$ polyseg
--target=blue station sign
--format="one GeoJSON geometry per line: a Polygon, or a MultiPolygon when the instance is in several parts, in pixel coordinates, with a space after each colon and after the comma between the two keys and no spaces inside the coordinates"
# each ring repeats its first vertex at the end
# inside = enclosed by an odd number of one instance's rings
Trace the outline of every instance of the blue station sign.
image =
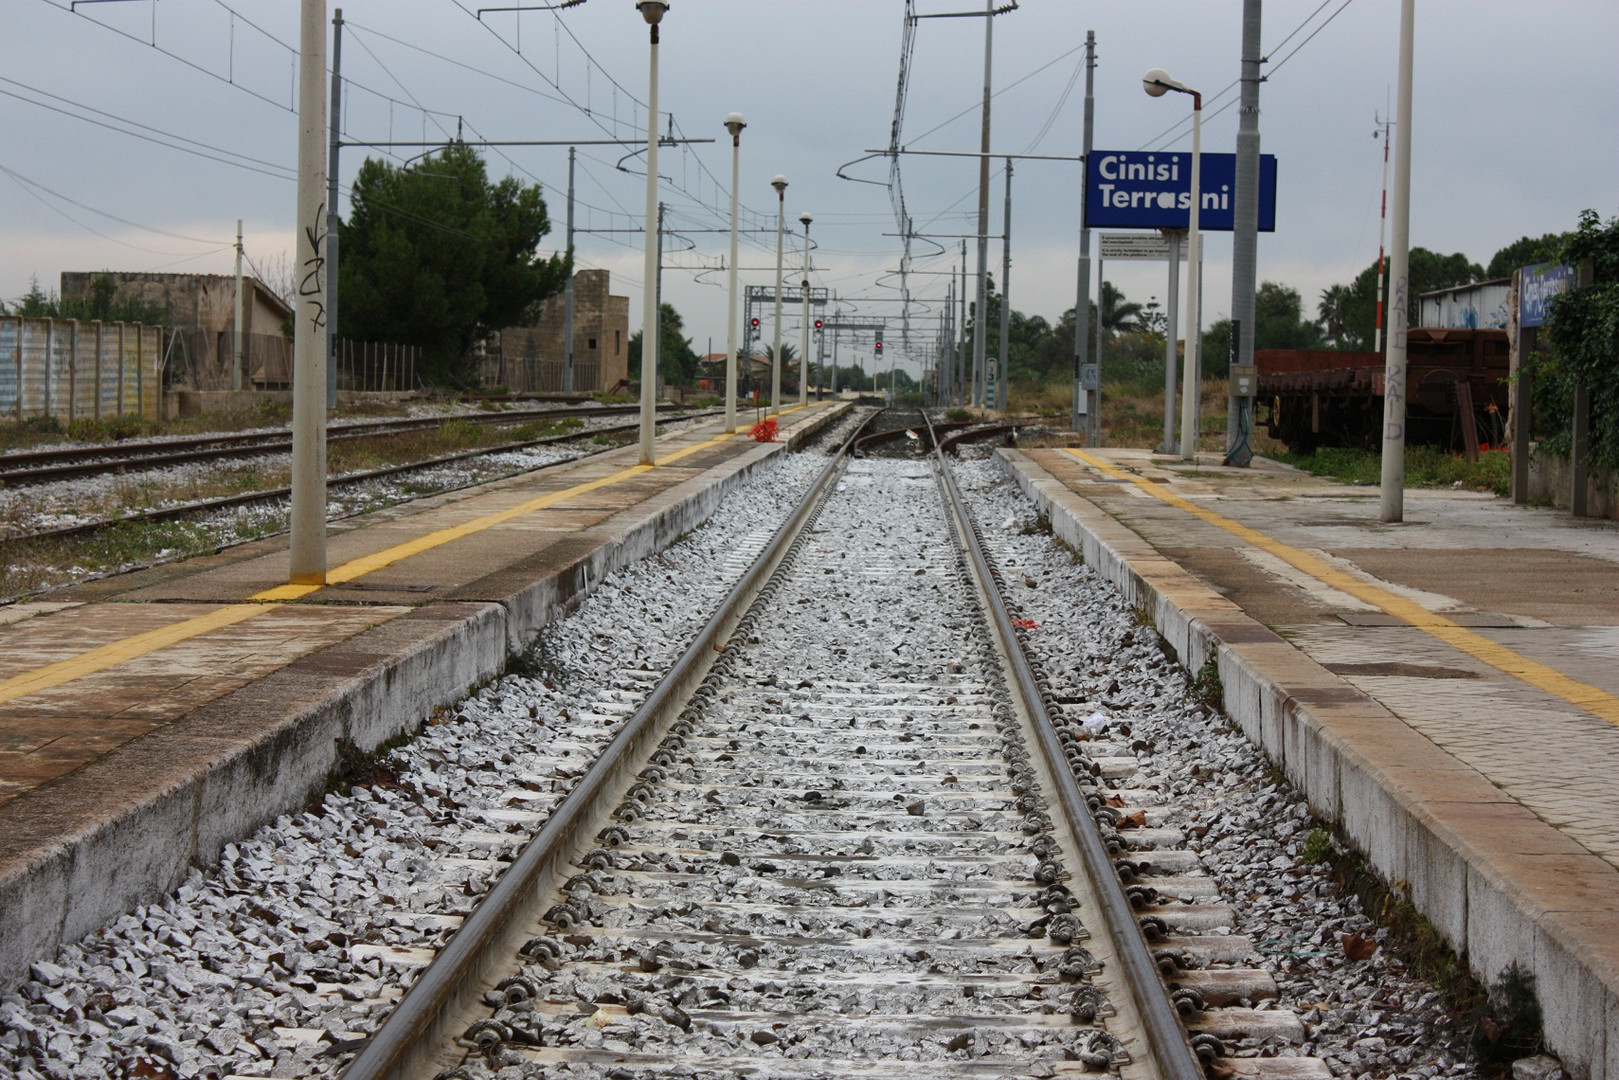
{"type": "Polygon", "coordinates": [[[1520,279],[1519,322],[1521,327],[1536,327],[1544,325],[1549,318],[1548,301],[1553,297],[1574,288],[1575,274],[1573,267],[1563,264],[1543,263],[1522,268],[1520,279]]]}
{"type": "MultiPolygon", "coordinates": [[[[1188,229],[1191,201],[1190,152],[1093,151],[1087,164],[1087,226],[1093,228],[1188,229]]],[[[1199,230],[1233,231],[1234,222],[1235,154],[1203,153],[1201,157],[1199,230]]],[[[1258,218],[1259,231],[1275,231],[1276,156],[1261,154],[1258,218]]]]}

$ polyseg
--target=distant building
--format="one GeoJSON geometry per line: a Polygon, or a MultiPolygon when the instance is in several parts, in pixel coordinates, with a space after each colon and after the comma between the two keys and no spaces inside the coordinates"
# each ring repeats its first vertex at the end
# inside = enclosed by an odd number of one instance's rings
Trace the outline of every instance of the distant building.
{"type": "MultiPolygon", "coordinates": [[[[610,294],[609,271],[587,269],[575,273],[573,326],[574,390],[581,393],[604,392],[628,381],[627,361],[629,298],[610,294]]],[[[565,299],[561,292],[543,302],[538,319],[530,326],[504,328],[480,363],[480,377],[487,386],[504,386],[512,392],[559,392],[563,389],[565,299]]]]}
{"type": "MultiPolygon", "coordinates": [[[[762,387],[768,395],[771,383],[771,366],[769,357],[762,353],[751,353],[745,366],[739,365],[737,374],[740,394],[745,396],[752,390],[762,387]]],[[[726,353],[708,353],[699,359],[697,389],[719,393],[723,392],[726,366],[726,353]]]]}
{"type": "MultiPolygon", "coordinates": [[[[168,325],[180,332],[179,348],[170,353],[166,381],[199,389],[223,389],[231,386],[234,349],[235,276],[222,274],[183,274],[101,271],[97,272],[62,272],[59,291],[63,299],[90,299],[95,281],[104,277],[112,282],[114,299],[139,301],[164,310],[168,325]]],[[[248,387],[279,386],[287,384],[290,350],[283,331],[294,312],[277,294],[255,277],[243,276],[244,302],[245,365],[248,387]]]]}
{"type": "Polygon", "coordinates": [[[1420,305],[1418,326],[1437,329],[1504,330],[1507,325],[1507,304],[1511,278],[1501,278],[1422,293],[1419,297],[1420,305]]]}

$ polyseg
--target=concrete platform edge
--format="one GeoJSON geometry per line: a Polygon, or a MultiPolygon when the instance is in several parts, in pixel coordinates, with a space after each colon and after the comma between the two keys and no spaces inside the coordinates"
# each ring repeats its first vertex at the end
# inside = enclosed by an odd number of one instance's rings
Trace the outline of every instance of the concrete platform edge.
{"type": "Polygon", "coordinates": [[[223,847],[282,815],[299,811],[320,795],[340,764],[340,742],[368,752],[423,723],[436,707],[449,705],[504,670],[511,650],[584,598],[607,574],[663,547],[705,520],[720,502],[778,454],[790,451],[848,410],[830,408],[786,433],[784,443],[762,444],[580,534],[592,541],[578,559],[506,596],[429,604],[310,655],[127,745],[48,786],[0,807],[0,985],[3,990],[26,978],[29,965],[181,885],[191,868],[216,865],[223,847]]]}
{"type": "Polygon", "coordinates": [[[1145,608],[1188,672],[1197,672],[1211,657],[1219,667],[1228,715],[1266,752],[1322,818],[1339,826],[1375,870],[1409,899],[1488,986],[1514,963],[1535,976],[1547,1046],[1578,1080],[1619,1080],[1619,966],[1611,961],[1619,917],[1599,908],[1568,910],[1551,889],[1537,891],[1522,870],[1523,852],[1490,849],[1472,840],[1456,822],[1485,809],[1510,818],[1514,828],[1537,835],[1550,871],[1610,879],[1612,868],[1579,848],[1336,675],[1324,669],[1157,551],[1137,534],[1067,487],[1029,457],[1013,449],[997,452],[1011,477],[1049,520],[1054,535],[1081,553],[1087,565],[1119,589],[1130,603],[1145,608]],[[1455,789],[1465,793],[1461,804],[1434,803],[1400,772],[1417,782],[1448,760],[1455,789]]]}

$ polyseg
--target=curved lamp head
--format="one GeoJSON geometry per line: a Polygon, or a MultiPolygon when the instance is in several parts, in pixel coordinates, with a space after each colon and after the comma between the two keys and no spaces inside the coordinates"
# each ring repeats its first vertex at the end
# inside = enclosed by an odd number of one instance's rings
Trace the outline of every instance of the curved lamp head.
{"type": "Polygon", "coordinates": [[[636,7],[647,23],[652,26],[657,26],[670,6],[667,0],[638,0],[636,7]]]}
{"type": "Polygon", "coordinates": [[[779,199],[784,198],[784,193],[788,185],[788,179],[783,175],[778,174],[771,181],[771,185],[776,190],[779,199]]]}
{"type": "Polygon", "coordinates": [[[811,214],[806,212],[799,215],[799,219],[802,223],[807,231],[813,219],[811,214]]]}
{"type": "Polygon", "coordinates": [[[1148,70],[1143,77],[1143,87],[1148,96],[1159,97],[1170,90],[1185,91],[1185,85],[1174,79],[1162,68],[1154,68],[1148,70]]]}
{"type": "Polygon", "coordinates": [[[746,122],[743,115],[739,112],[733,112],[726,117],[724,125],[734,139],[738,137],[740,133],[746,126],[746,122]]]}

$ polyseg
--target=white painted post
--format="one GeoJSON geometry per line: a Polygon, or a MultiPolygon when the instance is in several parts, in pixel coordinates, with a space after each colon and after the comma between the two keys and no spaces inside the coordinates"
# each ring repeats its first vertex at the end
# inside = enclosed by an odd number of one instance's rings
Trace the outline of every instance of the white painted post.
{"type": "Polygon", "coordinates": [[[1391,237],[1389,325],[1384,376],[1384,422],[1381,463],[1380,519],[1385,522],[1402,522],[1406,434],[1407,337],[1409,320],[1409,254],[1411,106],[1413,55],[1414,0],[1402,0],[1397,93],[1396,150],[1391,237]]]}
{"type": "Polygon", "coordinates": [[[326,337],[325,242],[326,100],[324,91],[326,0],[303,0],[300,31],[298,176],[295,272],[298,276],[294,341],[292,480],[289,582],[322,586],[326,580],[326,337]]]}

